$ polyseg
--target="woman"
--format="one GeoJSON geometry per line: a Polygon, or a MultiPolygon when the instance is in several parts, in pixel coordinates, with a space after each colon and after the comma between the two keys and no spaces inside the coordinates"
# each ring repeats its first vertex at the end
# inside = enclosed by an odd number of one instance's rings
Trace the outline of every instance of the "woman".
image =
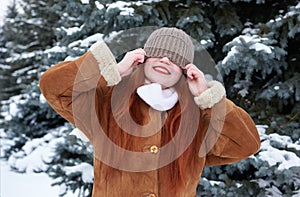
{"type": "Polygon", "coordinates": [[[225,88],[217,81],[206,82],[203,73],[193,64],[194,52],[194,47],[189,36],[181,30],[174,28],[160,28],[152,33],[146,42],[143,49],[138,49],[128,52],[118,64],[104,42],[96,42],[88,52],[76,60],[62,62],[54,66],[44,73],[40,80],[40,87],[43,94],[49,103],[60,115],[80,129],[94,146],[94,176],[93,197],[145,196],[150,197],[165,196],[191,197],[196,195],[196,188],[204,166],[221,165],[239,161],[257,152],[260,146],[259,136],[254,123],[248,114],[225,97],[225,88]]]}

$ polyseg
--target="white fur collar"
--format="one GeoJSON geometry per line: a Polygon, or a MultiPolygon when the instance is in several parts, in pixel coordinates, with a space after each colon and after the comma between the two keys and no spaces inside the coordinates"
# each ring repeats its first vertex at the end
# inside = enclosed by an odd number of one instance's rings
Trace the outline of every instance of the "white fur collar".
{"type": "Polygon", "coordinates": [[[157,83],[149,83],[151,84],[146,84],[138,88],[137,91],[138,95],[149,105],[154,109],[160,111],[166,111],[172,108],[178,101],[178,95],[176,92],[173,88],[162,89],[161,85],[157,83]]]}

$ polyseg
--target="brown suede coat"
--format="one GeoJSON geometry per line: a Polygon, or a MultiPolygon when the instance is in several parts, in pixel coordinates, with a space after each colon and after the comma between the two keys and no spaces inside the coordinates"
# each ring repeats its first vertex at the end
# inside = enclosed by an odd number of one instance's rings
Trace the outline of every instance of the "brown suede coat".
{"type": "MultiPolygon", "coordinates": [[[[260,146],[260,140],[254,123],[248,114],[225,97],[221,90],[213,87],[201,96],[195,99],[195,107],[199,112],[197,131],[188,149],[194,151],[195,155],[190,156],[188,161],[193,163],[190,168],[188,164],[184,173],[184,186],[177,186],[176,180],[171,179],[170,165],[161,166],[157,169],[129,171],[123,170],[124,166],[110,166],[106,159],[113,157],[114,150],[105,150],[109,145],[102,133],[107,134],[114,142],[114,136],[121,135],[123,131],[118,125],[112,112],[112,91],[121,80],[120,76],[114,65],[116,64],[115,60],[107,47],[104,43],[96,43],[88,52],[76,60],[62,62],[52,67],[43,74],[40,80],[40,89],[52,108],[68,121],[80,129],[88,138],[94,147],[94,176],[93,197],[143,197],[147,196],[152,197],[158,196],[165,197],[196,197],[196,188],[204,166],[221,165],[239,161],[257,152],[260,146]],[[224,112],[212,117],[213,109],[224,112]]],[[[150,160],[138,161],[134,162],[135,158],[118,158],[122,161],[128,159],[128,166],[136,169],[145,167],[160,160],[159,150],[163,145],[162,133],[167,131],[170,125],[163,125],[158,132],[147,137],[138,137],[127,135],[127,139],[132,144],[131,151],[139,152],[150,155],[150,160]],[[150,152],[153,144],[158,150],[150,152]]],[[[167,112],[160,112],[152,109],[135,94],[132,106],[138,109],[132,118],[142,124],[149,121],[149,112],[155,117],[158,124],[163,124],[162,118],[167,112]]],[[[183,152],[179,157],[185,159],[187,152],[183,152]]],[[[179,105],[175,104],[174,110],[178,109],[179,105]]]]}

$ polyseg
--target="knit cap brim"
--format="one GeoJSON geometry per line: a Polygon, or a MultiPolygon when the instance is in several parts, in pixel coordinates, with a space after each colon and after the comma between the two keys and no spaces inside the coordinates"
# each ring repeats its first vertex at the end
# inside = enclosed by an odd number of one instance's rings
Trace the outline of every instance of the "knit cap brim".
{"type": "Polygon", "coordinates": [[[170,28],[164,27],[154,31],[149,37],[146,42],[144,46],[144,50],[146,51],[146,57],[167,57],[174,63],[179,66],[183,67],[189,63],[193,63],[194,55],[194,46],[192,42],[190,37],[183,31],[179,29],[175,28],[170,28]]]}

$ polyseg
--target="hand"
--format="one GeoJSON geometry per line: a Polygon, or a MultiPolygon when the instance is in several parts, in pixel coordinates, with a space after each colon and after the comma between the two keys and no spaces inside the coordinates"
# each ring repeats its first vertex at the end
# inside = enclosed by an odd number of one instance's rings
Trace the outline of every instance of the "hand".
{"type": "Polygon", "coordinates": [[[185,66],[185,68],[187,71],[187,80],[189,88],[191,92],[194,96],[198,96],[207,89],[208,89],[207,83],[204,76],[203,72],[198,69],[194,64],[189,64],[185,66]]]}
{"type": "Polygon", "coordinates": [[[132,71],[135,66],[140,63],[143,63],[145,58],[146,53],[143,49],[139,48],[140,49],[137,49],[127,52],[123,59],[117,64],[117,67],[119,72],[122,78],[123,77],[129,75],[132,71]]]}

